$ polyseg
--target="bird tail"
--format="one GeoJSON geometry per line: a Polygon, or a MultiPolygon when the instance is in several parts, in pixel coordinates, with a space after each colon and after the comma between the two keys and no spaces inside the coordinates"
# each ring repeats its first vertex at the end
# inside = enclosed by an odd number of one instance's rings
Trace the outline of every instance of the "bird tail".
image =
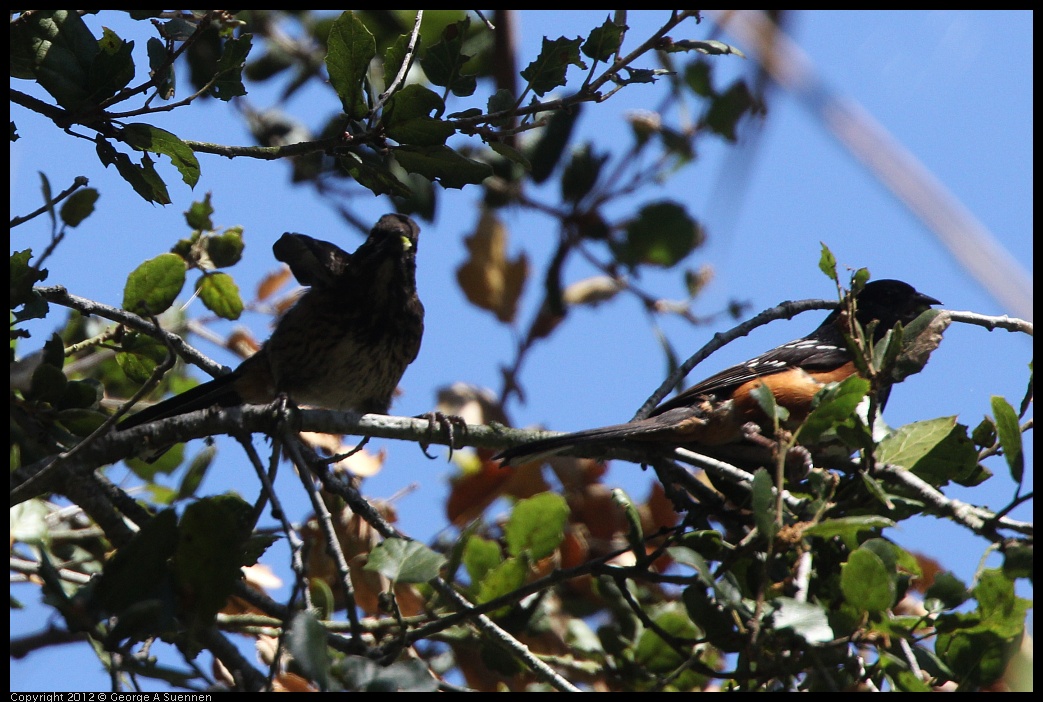
{"type": "Polygon", "coordinates": [[[199,385],[185,392],[151,406],[121,421],[117,426],[118,431],[131,429],[146,423],[179,415],[217,405],[228,406],[242,403],[242,399],[234,385],[235,381],[239,379],[239,373],[232,372],[199,385]]]}
{"type": "Polygon", "coordinates": [[[537,440],[506,449],[492,458],[502,461],[504,466],[510,466],[525,462],[535,461],[580,447],[629,440],[648,440],[660,437],[671,430],[670,425],[659,416],[631,422],[569,433],[537,440]]]}

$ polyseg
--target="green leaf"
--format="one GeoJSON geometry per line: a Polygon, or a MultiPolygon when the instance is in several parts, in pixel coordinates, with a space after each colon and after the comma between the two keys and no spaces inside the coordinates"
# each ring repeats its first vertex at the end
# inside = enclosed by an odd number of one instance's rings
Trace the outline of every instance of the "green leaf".
{"type": "Polygon", "coordinates": [[[836,269],[837,262],[835,257],[824,242],[820,242],[821,250],[818,266],[821,271],[834,282],[839,284],[839,278],[836,269]]]}
{"type": "Polygon", "coordinates": [[[411,144],[419,146],[443,145],[447,138],[455,133],[455,127],[439,118],[446,108],[441,96],[422,86],[414,84],[400,89],[388,102],[382,117],[388,137],[403,144],[411,144]],[[432,110],[436,115],[431,116],[432,110]]]}
{"type": "Polygon", "coordinates": [[[472,535],[466,542],[463,553],[462,559],[472,584],[476,585],[481,582],[488,572],[499,565],[502,561],[500,547],[495,541],[472,535]]]}
{"type": "Polygon", "coordinates": [[[184,213],[185,218],[188,225],[191,229],[201,231],[215,229],[211,219],[214,209],[211,203],[211,193],[207,193],[202,201],[195,201],[191,205],[184,213]]]}
{"type": "Polygon", "coordinates": [[[343,679],[346,689],[367,692],[387,693],[392,692],[436,692],[439,688],[439,682],[431,673],[424,661],[412,659],[396,662],[385,666],[361,656],[348,655],[341,658],[334,664],[339,679],[343,679]]]}
{"type": "Polygon", "coordinates": [[[777,531],[776,514],[776,498],[774,494],[774,484],[771,476],[766,469],[760,468],[754,474],[752,486],[752,506],[755,524],[765,539],[769,540],[773,539],[777,531]]]}
{"type": "Polygon", "coordinates": [[[616,488],[612,490],[612,499],[624,512],[628,527],[628,542],[631,549],[638,558],[644,557],[645,551],[644,538],[640,515],[637,508],[621,488],[616,488]]]}
{"type": "Polygon", "coordinates": [[[371,191],[376,195],[390,195],[409,199],[413,194],[411,189],[397,177],[393,168],[366,152],[361,153],[348,152],[338,159],[339,164],[361,185],[371,191]]]}
{"type": "Polygon", "coordinates": [[[742,80],[738,80],[725,91],[713,99],[703,118],[702,122],[713,131],[733,143],[737,141],[737,128],[739,120],[746,114],[754,109],[757,104],[756,100],[742,80]]]}
{"type": "Polygon", "coordinates": [[[689,216],[684,206],[670,201],[663,201],[643,206],[636,217],[626,224],[626,240],[618,247],[617,254],[620,261],[632,267],[644,263],[666,267],[674,266],[705,241],[705,234],[699,223],[689,216]]]}
{"type": "Polygon", "coordinates": [[[868,548],[859,548],[853,552],[841,569],[841,590],[847,602],[862,612],[876,612],[890,608],[894,603],[897,590],[894,569],[889,570],[879,555],[868,548]]]}
{"type": "Polygon", "coordinates": [[[553,493],[545,492],[520,501],[515,506],[504,528],[508,554],[514,556],[525,554],[535,561],[552,554],[562,541],[569,514],[568,506],[563,496],[553,493]]]}
{"type": "Polygon", "coordinates": [[[381,542],[369,555],[365,570],[381,573],[393,582],[400,583],[421,583],[429,581],[438,576],[440,568],[446,563],[445,557],[433,551],[422,543],[396,538],[388,538],[381,542]]]}
{"type": "Polygon", "coordinates": [[[165,253],[142,263],[129,275],[124,289],[123,308],[134,313],[157,315],[169,308],[183,288],[185,281],[186,265],[184,260],[175,254],[165,253]]]}
{"type": "Polygon", "coordinates": [[[10,302],[11,309],[24,305],[27,309],[18,311],[15,315],[16,320],[21,321],[26,319],[37,318],[46,315],[48,307],[46,301],[32,290],[35,283],[45,280],[49,274],[46,269],[39,269],[29,264],[32,257],[31,248],[11,253],[9,260],[10,302]]]}
{"type": "Polygon", "coordinates": [[[575,65],[583,69],[588,68],[580,57],[581,38],[569,39],[562,37],[555,40],[549,40],[544,36],[539,56],[521,72],[521,77],[529,83],[529,87],[541,97],[551,90],[566,85],[566,73],[568,66],[575,65]]]}
{"type": "Polygon", "coordinates": [[[56,416],[57,420],[72,434],[76,436],[85,437],[98,429],[110,416],[96,410],[77,408],[59,410],[56,416]]]}
{"type": "Polygon", "coordinates": [[[738,628],[738,620],[732,611],[724,608],[714,599],[710,597],[707,588],[701,585],[693,585],[685,588],[681,596],[689,618],[698,624],[708,642],[725,652],[731,653],[741,650],[743,640],[738,628]]]}
{"type": "Polygon", "coordinates": [[[521,166],[525,169],[531,171],[532,165],[531,163],[522,152],[502,142],[489,142],[488,145],[495,153],[521,166]]]}
{"type": "Polygon", "coordinates": [[[165,101],[172,98],[175,93],[176,85],[176,76],[171,66],[167,66],[160,75],[155,72],[166,64],[169,56],[165,43],[156,37],[149,37],[146,47],[149,61],[150,72],[158,82],[156,88],[158,96],[165,101]]]}
{"type": "MultiPolygon", "coordinates": [[[[528,156],[532,164],[531,176],[534,182],[539,184],[545,181],[553,172],[562,155],[571,135],[573,128],[581,112],[581,105],[576,105],[570,109],[557,111],[551,115],[546,127],[542,130],[536,142],[528,151],[528,156]]],[[[512,97],[509,107],[513,106],[514,102],[512,97]]]]}
{"type": "Polygon", "coordinates": [[[37,402],[57,403],[64,394],[68,380],[61,369],[49,364],[41,364],[35,370],[32,375],[29,388],[25,393],[26,399],[37,402]]]}
{"type": "Polygon", "coordinates": [[[603,166],[609,159],[609,154],[596,154],[589,144],[585,144],[574,152],[562,175],[561,184],[562,199],[576,204],[592,190],[597,181],[603,166]]]}
{"type": "Polygon", "coordinates": [[[674,41],[664,48],[668,53],[694,51],[709,55],[727,55],[732,54],[746,59],[745,55],[742,51],[735,47],[716,40],[689,40],[684,39],[674,41]]]}
{"type": "Polygon", "coordinates": [[[902,329],[902,344],[890,372],[891,382],[899,382],[909,376],[920,372],[928,362],[930,355],[940,344],[944,332],[951,322],[950,316],[939,310],[928,309],[902,329]]]}
{"type": "MultiPolygon", "coordinates": [[[[663,640],[655,630],[649,628],[642,631],[633,653],[635,663],[653,673],[664,673],[673,672],[675,668],[685,662],[681,655],[674,647],[663,640]]],[[[651,618],[666,633],[682,639],[695,639],[699,634],[695,625],[681,607],[674,605],[651,618]]]]}
{"type": "Polygon", "coordinates": [[[220,268],[232,266],[240,260],[245,244],[243,240],[243,229],[240,225],[227,228],[221,235],[207,237],[205,241],[207,254],[214,266],[220,268]]]}
{"type": "Polygon", "coordinates": [[[217,66],[214,82],[210,90],[210,94],[224,102],[247,93],[242,81],[242,72],[252,44],[252,36],[248,34],[243,34],[237,38],[226,39],[217,66]]]}
{"type": "Polygon", "coordinates": [[[492,174],[492,168],[488,164],[466,158],[450,147],[443,145],[436,146],[405,146],[393,147],[391,151],[395,159],[407,172],[419,174],[433,181],[439,182],[443,187],[459,189],[469,184],[478,184],[492,174]]]}
{"type": "Polygon", "coordinates": [[[39,498],[34,499],[21,503],[10,508],[10,540],[28,544],[45,546],[51,542],[51,528],[48,524],[48,519],[52,512],[43,499],[39,498]]]}
{"type": "Polygon", "coordinates": [[[76,227],[94,211],[94,206],[99,197],[98,191],[93,188],[83,188],[72,194],[63,204],[60,211],[60,217],[65,224],[71,227],[76,227]]]}
{"type": "Polygon", "coordinates": [[[242,313],[244,306],[238,288],[232,277],[227,274],[218,272],[202,276],[196,283],[196,290],[205,306],[223,319],[237,320],[242,313]]]}
{"type": "Polygon", "coordinates": [[[90,69],[95,57],[99,52],[98,42],[76,11],[62,10],[43,10],[34,12],[26,21],[11,25],[11,76],[19,78],[35,78],[60,106],[73,111],[84,107],[90,96],[90,69]]]}
{"type": "Polygon", "coordinates": [[[172,498],[176,500],[182,500],[193,496],[209,469],[217,452],[216,446],[207,446],[193,457],[179,484],[177,492],[172,498]]]}
{"type": "Polygon", "coordinates": [[[834,538],[839,538],[848,548],[853,549],[857,547],[860,533],[870,530],[876,530],[895,526],[895,522],[885,517],[873,515],[860,515],[826,520],[806,528],[803,533],[807,536],[816,536],[828,541],[834,538]]]}
{"type": "Polygon", "coordinates": [[[432,84],[448,88],[457,97],[467,97],[474,93],[477,86],[476,77],[471,74],[463,74],[463,67],[472,57],[462,52],[462,47],[470,25],[470,19],[466,16],[463,20],[446,26],[442,33],[440,41],[429,48],[421,60],[421,66],[432,84]]]}
{"type": "MultiPolygon", "coordinates": [[[[384,88],[387,90],[397,75],[406,57],[410,36],[408,35],[400,35],[393,44],[389,45],[385,53],[383,64],[384,82],[384,88]]],[[[416,54],[420,52],[422,44],[422,35],[418,35],[414,49],[414,59],[416,54]]]]}
{"type": "Polygon", "coordinates": [[[166,131],[144,123],[128,124],[124,130],[124,135],[128,144],[140,150],[168,156],[181,175],[183,181],[192,188],[197,183],[200,175],[200,167],[192,149],[175,135],[166,131]]]}
{"type": "Polygon", "coordinates": [[[84,589],[79,596],[88,597],[93,605],[100,611],[109,614],[119,614],[143,601],[160,600],[168,602],[167,618],[173,623],[173,605],[171,601],[169,560],[174,554],[178,541],[176,512],[168,509],[160,512],[142,526],[140,530],[105,563],[102,575],[92,591],[84,589]]]}
{"type": "Polygon", "coordinates": [[[925,600],[938,599],[946,609],[954,609],[962,604],[970,598],[971,594],[965,584],[951,572],[946,571],[936,575],[934,581],[924,594],[925,600]]]}
{"type": "Polygon", "coordinates": [[[103,29],[103,36],[98,42],[100,51],[94,56],[89,71],[89,99],[91,103],[97,104],[113,96],[131,82],[135,74],[132,51],[135,42],[125,42],[108,27],[103,29]]]}
{"type": "Polygon", "coordinates": [[[799,429],[798,438],[801,443],[814,444],[823,433],[846,421],[851,416],[870,389],[870,382],[857,375],[853,375],[839,383],[829,385],[818,392],[814,398],[812,411],[799,429]]]}
{"type": "Polygon", "coordinates": [[[524,585],[527,571],[524,559],[515,557],[505,559],[501,564],[489,569],[478,585],[475,597],[479,604],[485,603],[512,592],[524,585]]]}
{"type": "Polygon", "coordinates": [[[750,393],[766,416],[771,419],[773,425],[778,425],[786,421],[789,417],[789,410],[785,407],[778,404],[772,391],[765,382],[760,382],[750,393]]]}
{"type": "Polygon", "coordinates": [[[1011,658],[1019,649],[1025,626],[1025,617],[1031,602],[1015,595],[1013,582],[996,569],[988,569],[983,572],[973,593],[978,602],[977,611],[970,613],[954,613],[940,615],[937,620],[939,634],[936,641],[936,652],[951,669],[957,672],[962,689],[972,689],[994,682],[1003,674],[1011,658]]]}
{"type": "Polygon", "coordinates": [[[160,204],[170,204],[171,201],[165,185],[152,166],[152,161],[147,154],[143,154],[140,166],[133,163],[127,155],[117,151],[99,134],[96,140],[96,150],[100,160],[105,166],[114,165],[122,178],[127,181],[142,198],[149,202],[156,202],[160,204]]]}
{"type": "Polygon", "coordinates": [[[903,466],[933,485],[940,486],[951,480],[958,481],[971,477],[977,467],[977,451],[967,435],[966,427],[956,423],[956,417],[943,417],[904,425],[880,443],[876,455],[878,461],[903,466]]]}
{"type": "Polygon", "coordinates": [[[624,25],[615,24],[610,17],[603,24],[591,31],[587,39],[582,45],[581,50],[584,55],[596,61],[608,62],[612,58],[621,45],[623,36],[628,27],[624,25]]]}
{"type": "Polygon", "coordinates": [[[836,638],[834,632],[829,623],[826,611],[819,605],[800,601],[787,597],[779,597],[770,601],[774,608],[773,621],[775,628],[779,630],[789,629],[810,644],[824,644],[836,638]]]}
{"type": "MultiPolygon", "coordinates": [[[[487,113],[492,114],[514,109],[515,105],[515,97],[510,89],[505,88],[501,88],[491,95],[487,102],[487,113]]],[[[509,126],[511,119],[510,115],[489,121],[494,126],[504,127],[509,126]]],[[[477,110],[476,116],[482,114],[482,110],[477,110]]]]}
{"type": "Polygon", "coordinates": [[[329,678],[330,658],[326,642],[327,631],[311,611],[302,611],[295,614],[287,634],[286,645],[295,665],[299,666],[301,671],[305,677],[316,682],[321,691],[327,691],[329,687],[329,678]]]}
{"type": "Polygon", "coordinates": [[[162,343],[143,334],[131,333],[124,336],[121,346],[121,351],[117,352],[116,357],[117,364],[129,379],[139,384],[147,381],[157,366],[167,358],[168,353],[167,349],[162,343]]]}
{"type": "Polygon", "coordinates": [[[218,611],[224,606],[236,583],[242,579],[242,567],[249,562],[245,548],[253,526],[253,507],[233,492],[201,499],[191,503],[186,507],[179,523],[179,537],[172,563],[180,592],[190,598],[189,609],[184,616],[192,636],[190,643],[194,643],[203,630],[210,627],[218,611]]]}
{"type": "Polygon", "coordinates": [[[1024,456],[1022,448],[1022,438],[1017,414],[1012,406],[1001,396],[992,396],[991,401],[992,409],[995,416],[997,432],[1002,449],[1013,479],[1019,486],[1022,482],[1024,473],[1024,456]]]}
{"type": "Polygon", "coordinates": [[[353,119],[362,119],[368,112],[364,91],[364,83],[370,62],[376,54],[376,46],[374,37],[360,20],[350,11],[344,11],[334,22],[329,34],[326,64],[332,86],[340,98],[344,112],[353,119]]]}
{"type": "Polygon", "coordinates": [[[684,71],[684,79],[686,84],[695,94],[705,98],[712,97],[715,93],[711,76],[712,70],[711,65],[704,59],[700,58],[694,61],[689,62],[684,71]]]}

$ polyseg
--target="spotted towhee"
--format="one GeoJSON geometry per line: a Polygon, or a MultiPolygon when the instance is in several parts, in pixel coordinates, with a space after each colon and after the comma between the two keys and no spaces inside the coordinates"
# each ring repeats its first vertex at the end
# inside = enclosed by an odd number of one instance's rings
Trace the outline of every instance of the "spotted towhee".
{"type": "Polygon", "coordinates": [[[405,215],[387,214],[378,221],[363,244],[351,255],[333,244],[299,234],[286,233],[272,246],[276,258],[287,264],[300,284],[311,286],[281,318],[269,339],[256,354],[243,361],[234,371],[139,412],[120,423],[119,430],[217,405],[267,404],[283,393],[296,403],[337,410],[352,410],[362,413],[386,413],[400,378],[419,352],[423,330],[424,309],[417,295],[415,277],[419,227],[405,215]]]}
{"type": "MultiPolygon", "coordinates": [[[[507,465],[565,451],[578,446],[623,442],[652,442],[661,444],[715,446],[737,442],[746,435],[745,428],[751,421],[770,433],[771,426],[760,405],[751,393],[759,386],[766,385],[774,395],[777,404],[789,410],[789,423],[795,426],[808,416],[814,396],[826,383],[844,380],[858,371],[845,339],[849,324],[842,304],[827,316],[821,325],[805,337],[782,345],[743,363],[723,370],[657,406],[645,419],[538,440],[505,450],[496,456],[507,465]]],[[[875,321],[873,336],[874,343],[899,323],[906,325],[939,301],[898,280],[880,280],[868,283],[855,297],[855,317],[864,329],[875,321]]],[[[881,401],[887,397],[885,387],[881,393],[881,401]]]]}

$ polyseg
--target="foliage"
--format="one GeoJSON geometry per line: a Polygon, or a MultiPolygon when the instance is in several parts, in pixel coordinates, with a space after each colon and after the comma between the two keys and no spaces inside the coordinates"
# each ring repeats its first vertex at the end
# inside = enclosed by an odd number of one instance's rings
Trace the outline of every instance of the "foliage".
{"type": "MultiPolygon", "coordinates": [[[[189,282],[211,314],[233,320],[249,305],[286,309],[285,274],[267,280],[254,301],[244,301],[232,273],[244,250],[243,229],[217,226],[209,193],[186,210],[187,235],[127,274],[121,311],[42,286],[49,252],[16,251],[11,254],[12,350],[26,343],[25,321],[53,317],[55,305],[78,312],[45,344],[11,395],[12,551],[71,633],[87,635],[118,689],[136,677],[155,677],[177,687],[387,690],[479,689],[708,690],[985,688],[998,681],[1021,642],[1028,603],[1014,594],[1014,580],[1032,576],[1030,527],[950,498],[941,489],[991,479],[981,461],[1002,452],[1019,492],[1024,472],[1020,408],[995,397],[993,415],[972,431],[947,416],[877,433],[875,390],[921,370],[953,317],[935,312],[888,336],[874,349],[855,327],[850,337],[866,376],[825,388],[812,415],[792,433],[779,428],[776,450],[709,461],[692,453],[622,455],[653,467],[658,479],[641,501],[603,484],[603,464],[589,458],[559,457],[504,470],[490,456],[524,435],[507,431],[507,403],[522,394],[521,364],[532,344],[554,333],[574,309],[630,293],[656,313],[698,322],[690,309],[709,273],[680,268],[707,234],[682,203],[654,199],[654,183],[696,160],[696,143],[713,137],[728,141],[765,106],[745,81],[715,85],[714,64],[743,54],[718,40],[671,39],[678,26],[695,33],[698,13],[673,10],[653,37],[630,37],[622,10],[581,38],[544,38],[541,52],[519,71],[503,69],[511,41],[471,15],[443,10],[415,18],[405,11],[128,13],[149,34],[144,52],[109,29],[96,37],[75,11],[24,11],[11,24],[11,77],[39,85],[49,102],[12,89],[12,102],[46,116],[72,137],[93,141],[101,167],[114,166],[136,197],[167,206],[172,176],[192,187],[207,177],[197,153],[291,162],[293,178],[335,201],[349,191],[389,197],[399,211],[430,219],[443,189],[482,188],[483,210],[456,279],[469,302],[516,326],[519,296],[535,268],[524,254],[508,256],[508,231],[496,211],[504,206],[542,207],[560,222],[560,244],[543,267],[544,303],[522,334],[498,395],[454,387],[442,408],[471,421],[446,513],[453,535],[426,546],[397,531],[390,507],[366,501],[345,470],[358,477],[379,468],[381,457],[362,451],[328,466],[311,449],[342,453],[339,442],[305,444],[272,416],[180,418],[128,439],[115,435],[101,400],[183,391],[191,382],[183,362],[216,367],[166,328],[185,328],[170,308],[189,282]],[[181,448],[150,464],[135,458],[146,445],[246,430],[272,435],[272,465],[285,455],[323,485],[302,528],[290,523],[273,494],[251,506],[235,495],[195,496],[215,453],[209,447],[189,460],[177,491],[151,481],[185,461],[181,448]],[[316,136],[281,112],[244,113],[257,146],[191,142],[143,121],[157,113],[246,96],[254,83],[279,81],[286,99],[311,82],[335,93],[340,109],[316,136]],[[1002,568],[982,570],[969,585],[891,542],[886,531],[922,511],[942,516],[989,541],[1006,557],[1002,568]],[[661,111],[629,116],[634,141],[619,152],[571,141],[575,120],[629,85],[660,82],[668,96],[661,111]],[[293,594],[285,604],[267,598],[260,557],[276,537],[255,529],[269,498],[292,552],[293,594]],[[680,272],[690,298],[668,306],[633,282],[651,267],[680,272]],[[137,502],[94,470],[125,459],[150,491],[137,502]],[[566,284],[564,266],[578,255],[599,261],[600,276],[566,284]],[[556,178],[560,204],[534,203],[525,188],[556,178]],[[249,636],[267,672],[228,644],[230,631],[249,636]],[[155,641],[170,643],[186,667],[142,654],[155,641]],[[696,123],[667,123],[669,104],[695,105],[696,123]],[[511,502],[503,523],[482,518],[499,497],[511,502]],[[607,205],[632,200],[632,218],[612,220],[607,205]],[[194,661],[203,649],[216,658],[213,674],[194,661]],[[80,313],[113,322],[98,334],[80,313]],[[84,511],[60,510],[53,496],[62,494],[84,511]],[[92,361],[78,375],[68,370],[70,358],[92,361]],[[295,39],[284,31],[292,19],[301,30],[295,39]],[[562,488],[549,488],[548,467],[562,488]]],[[[56,196],[42,175],[42,195],[57,247],[69,228],[86,225],[100,193],[80,182],[56,196]]],[[[238,332],[227,344],[249,356],[258,342],[238,332]]],[[[819,266],[842,288],[835,262],[825,249],[819,266]]],[[[246,458],[266,477],[266,467],[247,441],[246,458]]],[[[402,436],[424,444],[431,437],[409,425],[402,436]]],[[[776,309],[758,317],[757,324],[794,313],[776,309]]],[[[305,428],[324,428],[305,410],[305,428]]]]}

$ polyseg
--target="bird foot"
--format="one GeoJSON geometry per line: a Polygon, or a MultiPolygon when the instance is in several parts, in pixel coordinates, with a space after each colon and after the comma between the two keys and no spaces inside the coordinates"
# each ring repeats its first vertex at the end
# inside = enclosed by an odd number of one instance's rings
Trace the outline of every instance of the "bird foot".
{"type": "MultiPolygon", "coordinates": [[[[466,420],[457,415],[447,415],[439,411],[435,410],[421,415],[417,415],[417,419],[427,419],[429,423],[428,434],[433,439],[436,428],[443,430],[448,438],[449,460],[451,460],[454,449],[462,447],[462,444],[458,445],[458,439],[462,440],[467,430],[466,420]]],[[[427,452],[431,442],[423,442],[419,445],[427,458],[432,459],[437,458],[427,452]]]]}

